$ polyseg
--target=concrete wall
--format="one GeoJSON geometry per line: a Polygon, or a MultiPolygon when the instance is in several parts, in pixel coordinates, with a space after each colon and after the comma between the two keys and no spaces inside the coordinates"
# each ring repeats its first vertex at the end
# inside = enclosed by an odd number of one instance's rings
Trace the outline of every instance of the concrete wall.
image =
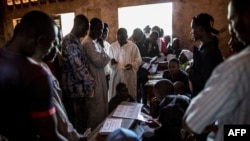
{"type": "Polygon", "coordinates": [[[41,10],[46,12],[50,14],[56,14],[60,13],[73,12],[76,14],[85,14],[88,18],[97,17],[108,23],[110,27],[110,32],[109,36],[108,41],[111,42],[115,41],[115,37],[118,26],[118,9],[119,7],[140,5],[147,4],[163,3],[168,2],[173,2],[173,37],[177,37],[181,39],[181,47],[191,49],[193,45],[193,41],[190,34],[190,22],[193,16],[197,15],[198,13],[205,12],[210,14],[214,17],[215,21],[214,27],[222,32],[218,35],[220,43],[220,48],[225,58],[226,58],[232,54],[228,47],[227,43],[230,37],[227,30],[228,25],[227,16],[227,8],[228,0],[101,0],[66,0],[62,2],[57,1],[53,3],[40,4],[32,6],[30,5],[26,7],[20,6],[20,8],[14,8],[10,10],[6,8],[3,14],[5,15],[3,19],[4,40],[8,40],[11,36],[13,28],[12,25],[12,19],[22,17],[22,15],[31,10],[41,10]]]}

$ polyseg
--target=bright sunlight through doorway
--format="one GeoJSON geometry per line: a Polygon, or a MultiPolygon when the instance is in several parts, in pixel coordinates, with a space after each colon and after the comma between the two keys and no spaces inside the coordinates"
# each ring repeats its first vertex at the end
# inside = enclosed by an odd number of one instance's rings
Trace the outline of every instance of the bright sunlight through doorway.
{"type": "Polygon", "coordinates": [[[128,32],[128,36],[131,36],[135,28],[139,28],[143,30],[148,24],[151,28],[156,25],[160,27],[164,30],[164,35],[168,35],[172,36],[172,3],[170,2],[168,3],[155,4],[145,5],[135,6],[118,8],[118,24],[119,29],[121,27],[126,28],[128,32]]]}

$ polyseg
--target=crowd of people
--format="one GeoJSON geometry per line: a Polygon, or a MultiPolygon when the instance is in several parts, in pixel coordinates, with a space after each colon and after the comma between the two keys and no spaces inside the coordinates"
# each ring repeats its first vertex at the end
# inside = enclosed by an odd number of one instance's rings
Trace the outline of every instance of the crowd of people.
{"type": "Polygon", "coordinates": [[[125,28],[118,28],[116,36],[116,41],[112,43],[108,42],[109,25],[98,18],[89,19],[83,14],[75,15],[74,24],[70,32],[63,37],[60,29],[49,15],[42,11],[34,10],[25,14],[15,28],[12,37],[0,50],[0,75],[0,91],[0,111],[1,115],[0,126],[0,137],[10,141],[25,140],[63,141],[61,140],[80,141],[87,140],[88,134],[94,129],[123,101],[143,103],[144,107],[148,108],[150,100],[152,112],[148,114],[155,118],[145,123],[149,126],[156,129],[152,132],[145,132],[140,139],[132,131],[122,128],[115,131],[106,140],[120,139],[129,137],[134,140],[153,141],[167,140],[176,141],[186,141],[191,136],[197,141],[205,141],[209,138],[218,141],[223,141],[224,125],[231,124],[239,125],[244,124],[250,124],[250,113],[249,109],[250,91],[248,84],[250,68],[249,38],[250,34],[250,1],[230,0],[228,4],[228,15],[230,39],[229,46],[236,53],[224,61],[219,46],[219,41],[216,35],[220,32],[213,27],[214,18],[209,13],[201,13],[190,19],[192,39],[199,44],[191,49],[181,48],[179,38],[164,35],[164,31],[159,26],[146,26],[143,30],[136,28],[130,38],[125,28]],[[154,98],[148,99],[145,84],[148,80],[150,65],[159,63],[159,60],[168,62],[166,66],[158,66],[163,72],[163,78],[153,86],[154,98]]]}

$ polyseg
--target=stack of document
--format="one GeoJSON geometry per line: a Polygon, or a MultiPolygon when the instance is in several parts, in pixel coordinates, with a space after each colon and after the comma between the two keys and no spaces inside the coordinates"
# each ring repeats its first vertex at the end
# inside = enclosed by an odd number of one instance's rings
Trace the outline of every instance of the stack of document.
{"type": "Polygon", "coordinates": [[[112,116],[106,118],[102,127],[99,131],[100,134],[103,135],[107,135],[115,130],[115,129],[120,128],[122,127],[122,123],[123,119],[127,119],[126,118],[130,119],[134,119],[142,121],[147,121],[152,118],[148,115],[143,114],[141,111],[143,104],[128,102],[122,102],[121,104],[117,106],[117,107],[112,114],[112,116]]]}
{"type": "Polygon", "coordinates": [[[100,130],[99,133],[102,135],[107,135],[112,132],[118,128],[122,127],[121,126],[122,120],[121,118],[106,118],[105,122],[104,122],[103,126],[100,130]]]}

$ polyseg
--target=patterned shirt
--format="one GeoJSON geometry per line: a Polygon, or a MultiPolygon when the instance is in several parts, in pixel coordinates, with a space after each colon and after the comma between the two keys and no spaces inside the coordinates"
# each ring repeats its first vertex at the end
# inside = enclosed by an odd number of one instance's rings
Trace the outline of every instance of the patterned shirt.
{"type": "Polygon", "coordinates": [[[219,129],[215,138],[215,141],[224,141],[223,136],[223,126],[229,124],[237,124],[235,125],[244,124],[250,124],[250,89],[249,85],[250,75],[250,46],[249,46],[240,53],[231,57],[217,67],[213,72],[211,76],[206,84],[204,88],[199,94],[199,95],[192,100],[185,114],[184,118],[189,128],[193,131],[197,133],[201,133],[205,128],[205,127],[214,122],[218,120],[219,129]]]}
{"type": "Polygon", "coordinates": [[[62,82],[63,90],[66,95],[70,97],[83,97],[90,93],[94,86],[94,79],[90,73],[89,70],[89,65],[88,67],[86,56],[83,55],[82,50],[81,44],[77,37],[70,33],[70,34],[66,35],[62,40],[62,82]]]}

